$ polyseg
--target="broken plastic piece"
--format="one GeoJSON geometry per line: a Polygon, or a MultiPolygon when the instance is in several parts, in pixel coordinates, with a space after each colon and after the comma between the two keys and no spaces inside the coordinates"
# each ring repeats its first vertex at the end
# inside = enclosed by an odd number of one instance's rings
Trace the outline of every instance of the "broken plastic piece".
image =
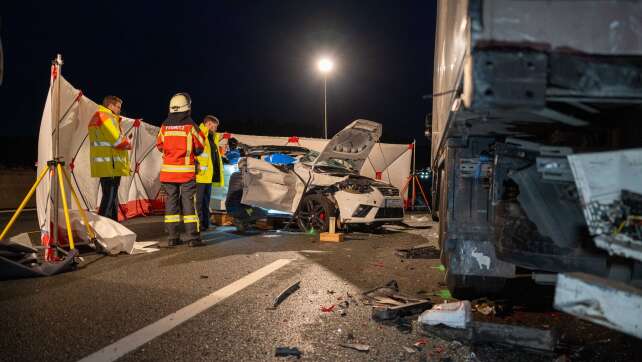
{"type": "Polygon", "coordinates": [[[303,353],[296,347],[277,347],[275,353],[275,357],[288,357],[293,356],[298,358],[296,359],[300,358],[303,353]]]}
{"type": "Polygon", "coordinates": [[[448,289],[444,289],[436,292],[435,291],[435,295],[440,297],[444,299],[453,299],[453,298],[449,290],[448,289]]]}
{"type": "Polygon", "coordinates": [[[364,352],[368,352],[371,346],[363,344],[358,344],[340,343],[342,344],[338,344],[342,347],[354,349],[358,351],[364,352]]]}
{"type": "Polygon", "coordinates": [[[298,281],[291,285],[279,294],[275,299],[272,306],[267,309],[275,309],[286,299],[292,294],[300,288],[300,281],[298,281]]]}
{"type": "Polygon", "coordinates": [[[323,312],[327,312],[325,313],[332,312],[334,310],[335,306],[334,304],[328,307],[322,306],[320,306],[320,310],[323,312]]]}
{"type": "Polygon", "coordinates": [[[432,326],[442,324],[453,328],[464,329],[468,327],[472,320],[472,313],[470,301],[459,301],[457,302],[439,304],[421,314],[418,320],[421,324],[432,326]]]}

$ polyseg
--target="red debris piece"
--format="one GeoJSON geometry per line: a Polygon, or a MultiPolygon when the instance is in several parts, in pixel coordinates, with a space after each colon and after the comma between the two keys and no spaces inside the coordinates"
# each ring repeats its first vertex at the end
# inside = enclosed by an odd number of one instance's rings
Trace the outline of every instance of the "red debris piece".
{"type": "Polygon", "coordinates": [[[335,306],[334,304],[328,307],[322,306],[320,306],[320,310],[323,312],[327,312],[325,313],[332,312],[334,310],[335,306]]]}
{"type": "Polygon", "coordinates": [[[82,98],[83,94],[82,90],[81,92],[80,90],[75,100],[78,101],[82,98]]]}
{"type": "Polygon", "coordinates": [[[444,352],[444,348],[441,346],[437,346],[433,348],[433,352],[438,354],[442,354],[440,353],[444,352]]]}
{"type": "Polygon", "coordinates": [[[230,133],[224,133],[223,135],[223,139],[228,139],[232,138],[232,134],[230,133]]]}
{"type": "Polygon", "coordinates": [[[140,127],[141,123],[141,119],[135,119],[133,124],[132,126],[136,128],[140,127]]]}
{"type": "Polygon", "coordinates": [[[299,137],[295,136],[292,136],[288,138],[288,143],[299,143],[299,137]]]}
{"type": "Polygon", "coordinates": [[[414,148],[414,144],[410,143],[412,144],[408,144],[408,149],[413,149],[414,148]]]}
{"type": "Polygon", "coordinates": [[[382,171],[376,171],[375,174],[375,179],[378,180],[382,180],[382,171]]]}
{"type": "Polygon", "coordinates": [[[74,161],[72,159],[72,162],[68,165],[70,170],[73,172],[75,165],[74,161]]]}
{"type": "Polygon", "coordinates": [[[372,264],[374,266],[383,268],[384,266],[384,265],[383,261],[378,261],[372,264]]]}
{"type": "Polygon", "coordinates": [[[426,345],[428,343],[428,339],[424,338],[420,338],[414,345],[414,346],[418,347],[426,345]]]}

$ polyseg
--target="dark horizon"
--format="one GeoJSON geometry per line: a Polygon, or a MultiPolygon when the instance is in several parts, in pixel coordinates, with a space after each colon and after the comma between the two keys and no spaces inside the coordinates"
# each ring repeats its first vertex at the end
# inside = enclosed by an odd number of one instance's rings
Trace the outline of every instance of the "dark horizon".
{"type": "MultiPolygon", "coordinates": [[[[124,114],[158,126],[166,115],[169,98],[176,92],[186,91],[192,96],[194,117],[197,121],[206,114],[215,114],[222,120],[221,131],[282,136],[323,137],[323,81],[315,66],[315,58],[327,54],[335,57],[336,69],[328,78],[328,133],[330,137],[357,117],[383,123],[383,142],[408,143],[415,139],[418,144],[418,167],[427,164],[427,141],[424,136],[424,118],[432,105],[421,96],[431,92],[435,21],[435,5],[414,1],[393,2],[379,1],[368,2],[310,1],[283,3],[260,1],[245,5],[229,2],[204,3],[192,2],[175,7],[168,3],[114,3],[104,8],[66,2],[56,10],[47,5],[23,1],[2,10],[1,34],[5,56],[5,77],[0,90],[2,149],[11,149],[16,141],[27,157],[19,163],[29,165],[36,152],[36,147],[24,149],[24,143],[37,139],[38,127],[48,87],[50,61],[59,52],[64,58],[63,76],[97,103],[108,93],[124,98],[124,114]]],[[[0,160],[0,164],[12,164],[13,158],[0,160]]]]}

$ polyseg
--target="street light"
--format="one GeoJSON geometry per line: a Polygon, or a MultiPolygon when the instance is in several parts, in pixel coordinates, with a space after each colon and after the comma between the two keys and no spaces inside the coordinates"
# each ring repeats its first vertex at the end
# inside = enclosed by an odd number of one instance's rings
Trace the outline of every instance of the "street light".
{"type": "Polygon", "coordinates": [[[328,129],[327,124],[327,75],[334,69],[334,64],[332,60],[328,58],[324,57],[319,60],[317,64],[319,70],[322,74],[324,78],[324,136],[326,140],[328,138],[327,129],[328,129]]]}

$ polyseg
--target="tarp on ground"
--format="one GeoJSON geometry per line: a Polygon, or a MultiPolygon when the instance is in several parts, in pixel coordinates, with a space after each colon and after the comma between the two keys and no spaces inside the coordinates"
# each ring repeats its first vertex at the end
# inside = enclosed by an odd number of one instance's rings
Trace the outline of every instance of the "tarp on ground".
{"type": "MultiPolygon", "coordinates": [[[[56,143],[55,120],[59,120],[59,146],[58,155],[65,163],[64,168],[71,176],[73,186],[81,199],[82,207],[91,211],[97,211],[101,196],[98,178],[91,178],[89,160],[88,123],[99,106],[75,88],[63,77],[52,72],[52,79],[41,121],[38,146],[38,175],[47,165],[47,161],[53,158],[56,143]]],[[[124,117],[121,129],[131,137],[132,149],[130,153],[132,175],[127,177],[122,177],[118,194],[120,203],[119,208],[119,220],[163,212],[164,200],[160,190],[159,173],[161,162],[161,154],[155,148],[155,141],[159,128],[143,121],[124,117]]],[[[378,144],[373,149],[361,171],[363,175],[388,182],[401,189],[405,186],[409,176],[413,148],[406,144],[378,144]]],[[[295,137],[270,137],[225,133],[221,145],[223,149],[231,136],[243,143],[251,146],[262,145],[298,145],[320,152],[328,141],[323,139],[295,137]]],[[[52,227],[53,196],[52,191],[52,175],[47,175],[36,191],[39,226],[44,237],[49,237],[52,227]]],[[[213,209],[222,206],[225,202],[216,202],[216,197],[225,197],[225,188],[214,192],[212,205],[213,209]]],[[[72,228],[83,238],[82,224],[72,222],[72,228]]],[[[66,189],[70,209],[77,209],[66,189]]],[[[234,170],[234,166],[226,166],[227,177],[234,170]]],[[[60,232],[60,241],[66,241],[65,232],[60,232]]],[[[64,218],[59,218],[59,225],[64,225],[64,218]]],[[[102,222],[109,223],[109,221],[98,218],[102,222]]]]}

